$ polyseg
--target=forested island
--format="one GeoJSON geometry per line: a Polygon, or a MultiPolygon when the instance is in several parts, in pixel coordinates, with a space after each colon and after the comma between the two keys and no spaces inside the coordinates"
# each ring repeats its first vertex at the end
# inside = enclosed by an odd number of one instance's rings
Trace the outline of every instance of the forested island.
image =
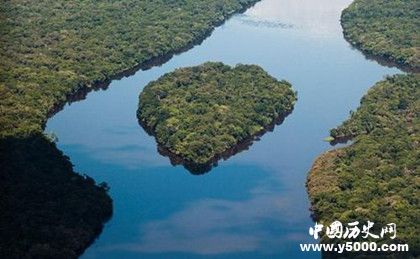
{"type": "Polygon", "coordinates": [[[278,81],[269,75],[261,68],[255,65],[239,65],[232,67],[219,63],[209,62],[198,66],[178,69],[163,76],[145,87],[139,98],[138,118],[141,124],[156,137],[157,142],[172,153],[182,158],[188,164],[205,165],[218,159],[222,154],[245,140],[249,139],[263,131],[271,124],[282,118],[292,111],[296,98],[296,94],[292,89],[290,83],[284,81],[278,81]]]}
{"type": "Polygon", "coordinates": [[[420,14],[419,7],[419,2],[416,0],[355,0],[351,5],[342,12],[341,21],[345,37],[353,45],[365,53],[374,57],[394,63],[400,67],[411,71],[420,72],[420,36],[419,31],[420,23],[419,18],[420,14]]]}
{"type": "MultiPolygon", "coordinates": [[[[376,84],[363,98],[359,108],[339,127],[331,130],[331,136],[336,139],[353,139],[353,144],[347,147],[327,152],[316,160],[310,173],[307,184],[312,206],[313,215],[316,220],[330,224],[334,219],[342,222],[363,221],[369,220],[375,223],[376,227],[383,226],[389,223],[397,223],[397,239],[384,239],[380,242],[408,243],[413,254],[418,256],[420,249],[420,233],[418,227],[420,223],[420,205],[419,186],[420,172],[419,168],[420,146],[420,136],[418,135],[420,127],[420,92],[419,75],[396,75],[376,84]]],[[[322,242],[331,242],[331,239],[325,238],[322,242]]]]}
{"type": "MultiPolygon", "coordinates": [[[[93,242],[112,213],[112,201],[108,194],[109,186],[75,172],[69,158],[57,149],[54,137],[43,133],[43,128],[48,117],[73,96],[106,83],[132,69],[139,69],[161,61],[201,41],[217,26],[233,14],[246,9],[259,0],[171,0],[69,1],[60,0],[30,1],[2,1],[0,8],[0,25],[2,33],[0,40],[0,258],[76,258],[93,242]]],[[[330,132],[335,142],[353,139],[354,143],[347,147],[328,152],[316,160],[307,182],[314,218],[323,222],[337,219],[345,223],[355,220],[371,220],[378,226],[392,222],[397,223],[398,239],[385,241],[410,244],[412,255],[419,256],[419,143],[419,74],[409,74],[390,77],[374,86],[362,100],[360,108],[341,126],[330,132]]],[[[291,111],[297,98],[289,83],[275,80],[257,66],[240,65],[234,68],[218,63],[209,63],[198,67],[180,69],[150,84],[140,98],[139,118],[143,125],[154,133],[160,145],[190,161],[201,164],[216,159],[221,153],[262,132],[291,111]]],[[[382,58],[415,72],[419,71],[418,38],[419,25],[417,1],[356,0],[341,16],[344,33],[349,42],[367,54],[382,58]]]]}
{"type": "MultiPolygon", "coordinates": [[[[399,258],[412,258],[420,255],[420,233],[418,227],[420,223],[419,167],[420,163],[419,133],[420,123],[420,77],[418,73],[419,63],[418,51],[419,41],[418,3],[414,1],[390,1],[376,0],[372,1],[356,0],[342,13],[342,22],[345,36],[353,44],[366,53],[383,58],[402,68],[408,68],[413,74],[391,76],[376,84],[362,99],[358,110],[350,113],[351,117],[340,126],[330,131],[331,143],[337,143],[353,140],[352,145],[327,152],[316,159],[308,177],[307,186],[311,202],[314,220],[328,224],[335,220],[345,223],[357,221],[364,225],[368,220],[375,223],[373,231],[377,230],[389,223],[397,223],[397,239],[386,238],[379,240],[369,239],[381,243],[409,243],[410,253],[392,254],[369,254],[382,257],[399,258]]],[[[336,239],[330,239],[324,236],[321,243],[340,242],[336,239]]],[[[363,252],[342,255],[346,257],[355,257],[363,255],[363,252]]],[[[323,255],[334,258],[337,253],[323,255]]]]}
{"type": "Polygon", "coordinates": [[[94,89],[99,85],[124,74],[127,70],[140,68],[158,62],[203,40],[214,28],[236,12],[243,11],[258,0],[198,0],[174,1],[158,0],[154,1],[132,0],[110,1],[50,1],[17,1],[3,1],[0,7],[0,25],[2,32],[0,39],[0,248],[0,258],[74,258],[81,254],[99,233],[112,212],[112,201],[107,194],[108,186],[104,184],[97,185],[93,179],[76,174],[69,159],[59,151],[51,138],[42,133],[47,118],[68,100],[82,91],[94,89]]]}

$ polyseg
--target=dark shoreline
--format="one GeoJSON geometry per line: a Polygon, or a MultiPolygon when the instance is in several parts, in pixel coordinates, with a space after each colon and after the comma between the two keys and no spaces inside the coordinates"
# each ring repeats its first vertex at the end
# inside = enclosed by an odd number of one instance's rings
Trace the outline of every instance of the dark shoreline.
{"type": "Polygon", "coordinates": [[[226,160],[235,155],[241,152],[249,149],[255,141],[259,141],[260,137],[268,132],[272,132],[276,125],[282,124],[286,117],[292,113],[293,109],[292,109],[281,114],[270,123],[261,130],[254,134],[238,142],[231,147],[227,149],[223,152],[214,156],[206,163],[202,164],[196,163],[190,160],[184,158],[180,155],[173,153],[171,150],[159,143],[154,133],[154,129],[148,127],[144,121],[138,118],[139,123],[141,126],[149,135],[154,137],[157,144],[157,150],[161,155],[169,158],[171,163],[173,166],[182,165],[193,175],[201,175],[210,172],[213,168],[217,166],[220,159],[226,160]]]}
{"type": "Polygon", "coordinates": [[[102,231],[104,225],[112,216],[112,200],[108,193],[107,185],[95,182],[92,178],[74,171],[73,166],[67,156],[57,148],[56,144],[40,133],[36,133],[25,137],[9,137],[0,139],[0,167],[2,171],[0,175],[0,224],[2,231],[0,231],[0,258],[28,258],[36,255],[40,258],[75,258],[83,253],[85,249],[93,243],[102,231]]]}
{"type": "Polygon", "coordinates": [[[335,138],[331,141],[329,141],[330,145],[334,146],[340,144],[345,144],[352,140],[355,136],[340,136],[335,138]]]}

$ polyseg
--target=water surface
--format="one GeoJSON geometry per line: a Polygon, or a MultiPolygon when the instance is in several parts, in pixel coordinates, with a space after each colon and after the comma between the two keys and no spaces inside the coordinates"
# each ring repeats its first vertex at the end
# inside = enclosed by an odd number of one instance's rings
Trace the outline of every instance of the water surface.
{"type": "Polygon", "coordinates": [[[98,182],[106,181],[111,187],[110,194],[114,201],[114,216],[106,225],[100,237],[81,258],[320,258],[320,253],[301,253],[299,243],[314,242],[307,232],[312,224],[305,184],[307,173],[315,157],[331,147],[323,141],[329,130],[348,117],[349,111],[357,107],[360,99],[368,88],[388,74],[396,74],[399,70],[387,68],[367,59],[344,40],[339,20],[341,12],[352,0],[263,0],[243,14],[237,15],[215,30],[213,34],[199,46],[173,58],[162,66],[138,72],[129,77],[113,81],[108,89],[90,93],[86,100],[68,105],[48,122],[46,131],[56,133],[59,139],[58,145],[71,159],[77,171],[88,174],[98,182]],[[155,141],[138,125],[136,114],[139,93],[147,83],[179,67],[198,65],[207,61],[221,61],[228,64],[247,63],[258,64],[278,79],[287,79],[298,92],[298,101],[292,114],[279,126],[265,135],[249,149],[221,162],[208,173],[196,177],[181,166],[172,167],[168,158],[159,155],[155,141]]]}

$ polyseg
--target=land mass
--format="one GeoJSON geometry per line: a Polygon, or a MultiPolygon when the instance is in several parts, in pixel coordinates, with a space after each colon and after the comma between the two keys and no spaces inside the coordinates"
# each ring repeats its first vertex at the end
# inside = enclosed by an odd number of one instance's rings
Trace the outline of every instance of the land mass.
{"type": "Polygon", "coordinates": [[[112,214],[112,202],[107,193],[107,184],[97,184],[90,178],[75,173],[69,160],[42,131],[48,117],[67,101],[80,93],[93,89],[128,71],[152,64],[193,45],[208,36],[213,29],[235,13],[246,9],[259,0],[196,0],[174,1],[158,0],[154,1],[134,0],[108,1],[66,1],[62,0],[30,1],[3,1],[0,7],[0,25],[2,32],[0,42],[0,169],[0,257],[9,258],[74,258],[81,254],[100,232],[104,223],[112,214]]]}
{"type": "Polygon", "coordinates": [[[416,0],[406,0],[402,1],[392,0],[355,0],[351,5],[342,12],[341,21],[345,38],[353,45],[369,56],[396,65],[402,69],[416,72],[420,72],[420,36],[419,32],[420,24],[419,18],[420,14],[419,7],[419,2],[416,0]]]}
{"type": "MultiPolygon", "coordinates": [[[[366,224],[368,220],[375,223],[372,232],[378,232],[389,223],[395,223],[397,227],[397,239],[384,238],[379,240],[372,238],[364,239],[359,237],[358,241],[373,241],[381,243],[409,244],[409,252],[397,253],[370,253],[364,252],[341,254],[343,258],[361,257],[366,256],[373,258],[411,258],[420,256],[420,233],[418,229],[420,223],[419,188],[420,140],[419,135],[420,95],[419,57],[419,28],[417,1],[355,0],[342,14],[342,24],[346,39],[369,56],[410,71],[414,73],[389,77],[373,86],[362,99],[359,107],[356,112],[351,112],[351,117],[340,126],[330,131],[331,144],[354,140],[351,145],[327,152],[317,158],[308,176],[307,184],[314,220],[329,225],[336,219],[344,223],[359,221],[360,225],[366,224]]],[[[321,243],[345,242],[346,240],[329,239],[324,233],[321,243]]],[[[337,253],[324,253],[325,258],[337,258],[337,253]]]]}
{"type": "Polygon", "coordinates": [[[174,1],[159,0],[155,1],[131,0],[98,2],[93,0],[83,1],[27,1],[20,0],[12,2],[5,1],[0,8],[0,26],[2,30],[0,60],[0,136],[18,135],[41,130],[50,112],[57,105],[66,101],[68,96],[84,88],[93,86],[138,65],[181,49],[203,37],[207,36],[212,29],[236,12],[244,10],[259,0],[196,0],[174,1]]]}
{"type": "Polygon", "coordinates": [[[261,68],[255,65],[239,65],[232,67],[219,63],[210,62],[198,66],[178,69],[163,76],[145,87],[139,98],[138,118],[141,125],[154,135],[158,143],[172,153],[181,157],[185,162],[197,165],[206,165],[215,161],[224,153],[242,142],[264,131],[266,127],[291,112],[296,100],[296,94],[292,89],[290,83],[283,81],[279,81],[269,75],[261,68]]]}
{"type": "MultiPolygon", "coordinates": [[[[346,223],[356,221],[364,223],[368,220],[375,222],[376,227],[383,226],[389,223],[397,223],[397,238],[393,240],[388,238],[382,239],[379,243],[408,243],[412,255],[418,256],[420,249],[420,233],[418,227],[420,223],[420,201],[419,188],[420,172],[419,168],[420,162],[420,138],[418,134],[420,127],[420,87],[418,75],[397,75],[375,84],[363,98],[359,108],[340,126],[331,130],[331,137],[338,139],[352,139],[353,143],[349,146],[330,151],[317,158],[310,172],[307,183],[314,220],[329,224],[336,220],[346,223]]],[[[324,238],[322,242],[334,242],[330,239],[324,238]]]]}

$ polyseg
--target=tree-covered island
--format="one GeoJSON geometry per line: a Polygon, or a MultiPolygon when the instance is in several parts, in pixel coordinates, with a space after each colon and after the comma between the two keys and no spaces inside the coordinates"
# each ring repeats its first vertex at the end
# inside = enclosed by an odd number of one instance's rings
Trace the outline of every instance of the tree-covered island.
{"type": "Polygon", "coordinates": [[[261,68],[255,65],[239,65],[232,67],[219,63],[209,62],[198,66],[178,69],[171,73],[166,74],[157,80],[147,85],[139,97],[138,119],[143,126],[156,137],[158,144],[180,157],[187,163],[198,165],[204,165],[214,162],[225,152],[242,142],[262,132],[269,126],[292,111],[296,98],[296,94],[292,89],[290,83],[277,80],[268,74],[261,68]]]}

